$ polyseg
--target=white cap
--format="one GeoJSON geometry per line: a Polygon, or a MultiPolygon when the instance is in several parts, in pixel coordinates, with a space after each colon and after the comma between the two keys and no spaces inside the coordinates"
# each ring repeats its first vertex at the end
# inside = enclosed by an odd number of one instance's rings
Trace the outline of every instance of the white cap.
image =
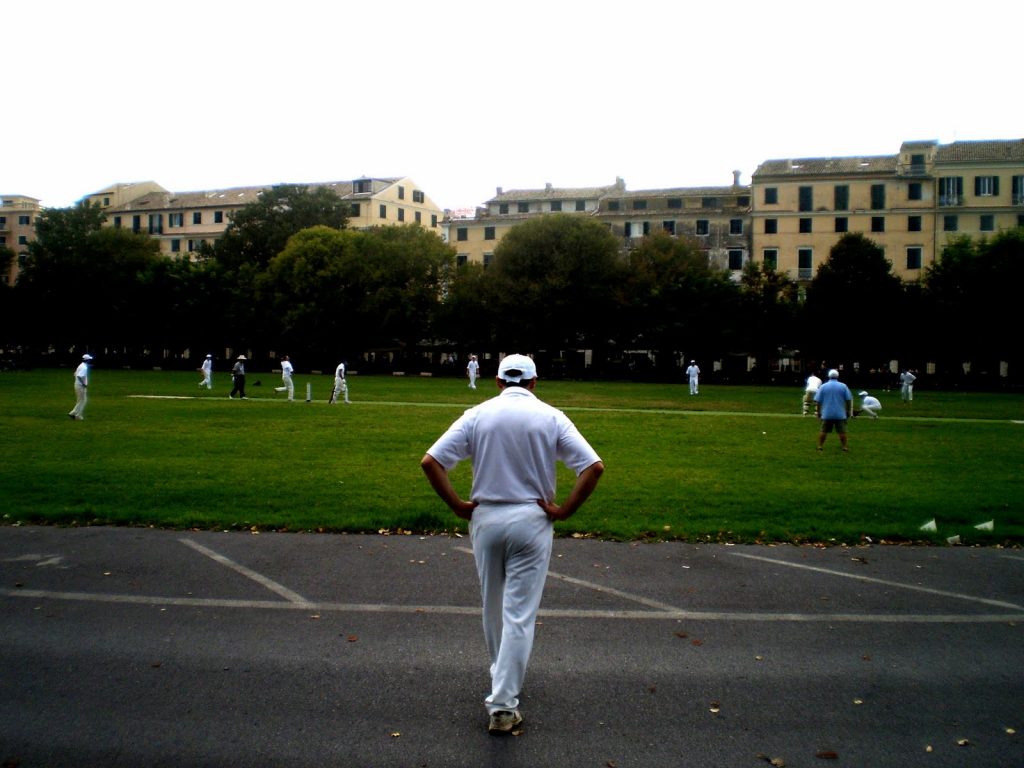
{"type": "Polygon", "coordinates": [[[866,391],[861,391],[857,394],[860,396],[867,396],[869,393],[866,391]]]}
{"type": "Polygon", "coordinates": [[[834,369],[830,369],[827,375],[829,379],[839,379],[839,374],[838,370],[834,369]]]}
{"type": "Polygon", "coordinates": [[[247,359],[245,355],[239,355],[236,359],[242,361],[247,360],[247,359]]]}
{"type": "Polygon", "coordinates": [[[498,377],[507,382],[511,382],[515,383],[536,378],[537,375],[535,363],[532,359],[524,355],[514,354],[506,356],[501,362],[498,371],[498,377]]]}
{"type": "Polygon", "coordinates": [[[206,359],[212,359],[212,355],[211,354],[207,354],[206,357],[206,359]]]}
{"type": "Polygon", "coordinates": [[[89,354],[85,354],[82,356],[82,360],[87,362],[93,360],[93,356],[89,354]]]}

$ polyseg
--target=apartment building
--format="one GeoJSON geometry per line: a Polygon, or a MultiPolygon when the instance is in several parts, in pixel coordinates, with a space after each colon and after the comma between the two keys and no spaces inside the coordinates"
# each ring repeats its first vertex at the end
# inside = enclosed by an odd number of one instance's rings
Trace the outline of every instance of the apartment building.
{"type": "Polygon", "coordinates": [[[732,186],[641,190],[629,191],[620,177],[612,185],[583,188],[557,188],[548,183],[543,189],[509,190],[497,189],[497,193],[470,217],[448,217],[445,221],[447,241],[456,248],[458,262],[489,265],[496,246],[513,226],[533,217],[555,213],[590,216],[606,224],[621,241],[625,253],[645,236],[662,229],[674,236],[689,236],[698,241],[714,262],[739,273],[750,252],[749,233],[750,188],[738,184],[739,172],[735,172],[732,186]]]}
{"type": "MultiPolygon", "coordinates": [[[[145,233],[159,241],[161,253],[174,257],[188,256],[222,235],[237,210],[255,201],[269,186],[243,187],[193,192],[169,192],[152,181],[139,184],[117,185],[86,196],[88,200],[104,208],[109,226],[145,233]]],[[[349,207],[349,227],[359,229],[386,225],[419,224],[439,234],[443,213],[410,178],[362,178],[350,181],[314,183],[307,186],[331,188],[349,207]]]]}
{"type": "Polygon", "coordinates": [[[0,247],[5,247],[13,251],[15,255],[6,271],[0,274],[0,280],[5,285],[13,285],[16,281],[20,268],[20,262],[27,250],[27,244],[35,238],[35,223],[41,209],[39,199],[21,195],[2,195],[0,199],[0,247]]]}
{"type": "Polygon", "coordinates": [[[884,250],[896,274],[906,281],[919,279],[940,254],[949,237],[965,234],[974,237],[1024,225],[1024,140],[968,141],[942,145],[934,141],[905,142],[897,155],[769,160],[761,164],[752,176],[752,253],[755,260],[769,264],[794,279],[808,282],[828,257],[832,246],[845,232],[861,232],[884,250]]]}

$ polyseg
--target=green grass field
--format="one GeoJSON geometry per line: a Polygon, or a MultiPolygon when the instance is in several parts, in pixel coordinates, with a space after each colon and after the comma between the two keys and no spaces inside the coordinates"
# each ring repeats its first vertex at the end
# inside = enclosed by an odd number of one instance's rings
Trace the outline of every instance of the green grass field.
{"type": "MultiPolygon", "coordinates": [[[[331,376],[296,374],[296,403],[274,393],[278,374],[249,373],[248,401],[228,401],[229,375],[216,373],[213,392],[197,389],[198,373],[107,370],[95,368],[85,422],[66,417],[74,401],[71,369],[0,374],[0,493],[4,523],[27,522],[340,531],[465,532],[465,526],[432,494],[417,464],[427,447],[464,409],[496,393],[488,379],[474,393],[459,379],[351,376],[352,406],[327,406],[331,376]],[[313,403],[303,403],[307,381],[313,384],[313,403]]],[[[607,470],[598,490],[578,515],[556,527],[557,532],[620,539],[660,538],[699,541],[781,541],[855,543],[862,539],[943,543],[956,534],[967,544],[1021,544],[1024,538],[1024,398],[1020,395],[938,392],[919,388],[913,404],[901,405],[897,392],[876,392],[883,404],[882,418],[850,422],[850,454],[841,453],[835,435],[816,453],[817,421],[799,414],[799,389],[703,385],[695,398],[681,385],[539,381],[537,395],[567,412],[605,460],[607,470]],[[935,518],[937,533],[920,532],[920,525],[935,518]],[[993,519],[993,532],[976,531],[974,525],[993,519]]],[[[452,476],[458,490],[467,496],[472,471],[466,462],[452,476]]],[[[573,478],[561,471],[559,499],[567,493],[573,478]]]]}

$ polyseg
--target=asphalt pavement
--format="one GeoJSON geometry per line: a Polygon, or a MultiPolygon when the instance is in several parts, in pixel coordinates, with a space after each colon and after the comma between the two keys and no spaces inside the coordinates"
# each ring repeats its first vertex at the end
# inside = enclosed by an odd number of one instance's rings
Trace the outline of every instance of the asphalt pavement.
{"type": "Polygon", "coordinates": [[[522,736],[498,738],[486,734],[487,659],[480,627],[479,597],[468,538],[0,526],[0,766],[225,766],[577,767],[676,766],[1023,766],[1024,757],[1024,552],[1015,549],[893,546],[740,546],[557,539],[522,704],[526,728],[522,736]]]}

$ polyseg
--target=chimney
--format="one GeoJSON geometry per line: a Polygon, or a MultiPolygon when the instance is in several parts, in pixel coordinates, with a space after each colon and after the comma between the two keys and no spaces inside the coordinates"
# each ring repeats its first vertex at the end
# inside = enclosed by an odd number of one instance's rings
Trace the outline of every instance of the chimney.
{"type": "Polygon", "coordinates": [[[503,188],[499,186],[499,187],[496,188],[496,196],[501,196],[503,193],[503,188]]]}
{"type": "Polygon", "coordinates": [[[733,170],[733,186],[740,186],[740,182],[741,170],[733,170]]]}
{"type": "Polygon", "coordinates": [[[552,183],[548,182],[545,185],[545,191],[551,191],[552,189],[552,183]]]}

